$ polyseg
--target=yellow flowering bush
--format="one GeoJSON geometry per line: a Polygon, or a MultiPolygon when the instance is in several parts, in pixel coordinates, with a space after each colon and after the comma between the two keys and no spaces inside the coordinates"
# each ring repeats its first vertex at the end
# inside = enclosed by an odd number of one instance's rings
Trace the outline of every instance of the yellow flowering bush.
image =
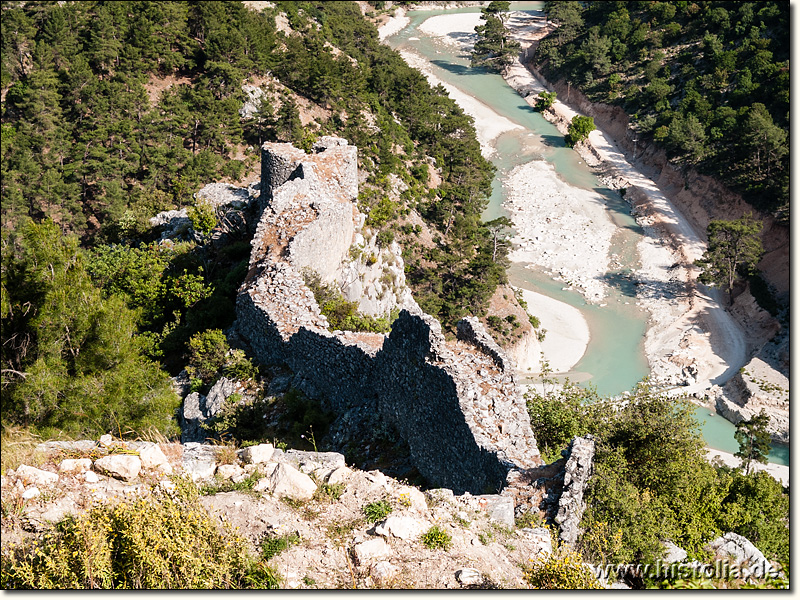
{"type": "Polygon", "coordinates": [[[578,553],[566,546],[559,546],[551,553],[539,558],[531,559],[531,564],[524,568],[526,582],[534,589],[603,589],[594,574],[584,563],[582,557],[578,553]]]}
{"type": "Polygon", "coordinates": [[[197,488],[187,480],[176,480],[175,490],[170,492],[155,488],[149,497],[99,504],[80,516],[68,516],[58,523],[54,530],[39,540],[5,549],[2,555],[2,588],[7,589],[185,589],[276,588],[279,580],[266,565],[255,560],[248,552],[245,541],[226,527],[219,527],[198,502],[197,488]]]}

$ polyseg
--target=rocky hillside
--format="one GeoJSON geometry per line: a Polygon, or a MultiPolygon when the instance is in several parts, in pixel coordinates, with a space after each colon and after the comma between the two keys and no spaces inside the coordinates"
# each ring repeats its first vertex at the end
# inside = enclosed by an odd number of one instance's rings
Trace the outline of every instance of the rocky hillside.
{"type": "MultiPolygon", "coordinates": [[[[106,503],[116,506],[171,493],[190,481],[200,489],[200,504],[220,527],[230,527],[252,552],[265,554],[277,587],[296,589],[356,589],[407,588],[466,589],[525,588],[535,586],[543,568],[553,569],[554,556],[581,571],[582,587],[628,587],[623,584],[596,579],[563,541],[566,519],[560,518],[576,499],[571,479],[586,483],[578,457],[591,460],[591,446],[581,445],[574,459],[558,461],[539,472],[544,511],[516,519],[510,496],[457,494],[447,489],[421,490],[375,470],[366,472],[348,466],[340,453],[275,449],[270,443],[239,449],[225,445],[125,442],[104,435],[99,441],[47,442],[38,445],[27,459],[39,467],[22,464],[2,477],[4,583],[11,550],[53,533],[53,524],[84,515],[90,507],[106,503]],[[561,541],[552,538],[557,529],[544,524],[557,510],[556,522],[562,522],[561,541]]],[[[709,545],[721,556],[751,565],[747,574],[758,575],[768,563],[756,548],[735,534],[729,534],[709,545]]],[[[683,561],[686,553],[671,545],[667,562],[683,561]]]]}

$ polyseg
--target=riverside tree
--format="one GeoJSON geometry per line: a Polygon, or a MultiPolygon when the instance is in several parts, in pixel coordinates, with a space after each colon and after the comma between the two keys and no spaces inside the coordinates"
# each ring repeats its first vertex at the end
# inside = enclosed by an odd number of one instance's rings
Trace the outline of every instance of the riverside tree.
{"type": "Polygon", "coordinates": [[[574,116],[568,128],[568,132],[565,138],[565,142],[568,147],[573,147],[583,140],[587,139],[590,133],[596,128],[592,117],[582,116],[574,116]]]}
{"type": "Polygon", "coordinates": [[[733,304],[733,289],[738,277],[752,274],[764,251],[759,235],[763,225],[750,214],[739,219],[730,221],[716,220],[709,223],[707,230],[709,240],[708,247],[702,258],[694,263],[704,270],[698,279],[703,283],[725,285],[729,296],[729,303],[733,304]]]}
{"type": "Polygon", "coordinates": [[[485,24],[476,26],[475,31],[478,37],[471,55],[471,65],[485,67],[496,72],[504,72],[512,62],[520,47],[519,43],[511,39],[505,25],[505,18],[502,13],[509,10],[509,2],[503,2],[493,1],[483,9],[481,18],[485,24]]]}
{"type": "Polygon", "coordinates": [[[762,410],[759,414],[754,416],[750,419],[742,421],[736,425],[735,439],[739,444],[739,451],[734,455],[742,459],[742,466],[748,475],[753,461],[766,464],[770,449],[770,436],[767,430],[767,426],[769,422],[769,416],[762,410]]]}

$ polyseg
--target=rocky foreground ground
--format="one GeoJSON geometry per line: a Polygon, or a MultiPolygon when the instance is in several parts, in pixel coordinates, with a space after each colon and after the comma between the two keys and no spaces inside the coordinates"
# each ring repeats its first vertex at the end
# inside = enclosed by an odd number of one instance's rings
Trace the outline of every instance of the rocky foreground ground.
{"type": "MultiPolygon", "coordinates": [[[[288,548],[270,560],[283,588],[302,589],[404,588],[471,589],[527,588],[526,570],[548,557],[561,543],[551,535],[557,531],[534,518],[515,522],[513,501],[495,494],[455,496],[449,489],[421,490],[375,470],[367,472],[347,466],[341,453],[280,450],[267,443],[238,450],[230,446],[189,443],[122,442],[105,435],[99,441],[47,442],[38,446],[33,456],[38,467],[23,464],[2,477],[2,543],[4,549],[51,530],[52,524],[71,514],[77,514],[100,502],[112,502],[148,495],[157,487],[173,489],[176,476],[191,478],[203,491],[202,504],[221,523],[226,522],[251,544],[254,552],[265,538],[289,539],[288,548]]],[[[752,544],[734,534],[727,534],[710,544],[720,556],[761,568],[769,564],[752,544]]],[[[669,543],[667,562],[683,561],[687,554],[669,543]]],[[[628,587],[605,580],[597,584],[609,587],[628,587]]]]}

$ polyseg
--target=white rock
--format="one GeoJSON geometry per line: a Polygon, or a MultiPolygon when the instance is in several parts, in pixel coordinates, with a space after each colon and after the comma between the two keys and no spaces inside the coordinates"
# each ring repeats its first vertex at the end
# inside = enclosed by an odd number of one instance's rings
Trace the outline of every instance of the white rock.
{"type": "Polygon", "coordinates": [[[761,551],[746,538],[733,532],[729,532],[717,538],[708,544],[705,548],[712,551],[718,556],[723,558],[729,557],[743,566],[749,567],[751,572],[757,577],[765,577],[772,569],[771,564],[766,558],[761,551]]]}
{"type": "Polygon", "coordinates": [[[165,474],[171,474],[173,469],[167,458],[157,443],[148,443],[139,447],[139,456],[142,464],[142,468],[147,469],[153,469],[158,470],[165,474]]]}
{"type": "Polygon", "coordinates": [[[474,585],[482,583],[483,578],[479,571],[469,568],[465,568],[455,572],[456,579],[463,585],[474,585]]]}
{"type": "Polygon", "coordinates": [[[325,481],[330,484],[336,484],[343,483],[349,478],[352,473],[351,469],[347,467],[340,467],[330,472],[325,481]]]}
{"type": "Polygon", "coordinates": [[[429,523],[407,516],[390,516],[375,527],[376,534],[386,537],[393,536],[405,540],[409,540],[416,539],[430,527],[429,523]]]}
{"type": "Polygon", "coordinates": [[[663,544],[667,553],[664,558],[664,562],[668,564],[675,563],[679,563],[685,561],[688,555],[687,551],[679,547],[670,541],[664,541],[663,544]]]}
{"type": "Polygon", "coordinates": [[[21,465],[16,471],[17,478],[21,480],[24,485],[36,485],[41,486],[54,485],[58,480],[58,475],[50,472],[26,465],[21,465]]]}
{"type": "Polygon", "coordinates": [[[103,474],[119,479],[127,481],[131,480],[138,476],[142,466],[139,456],[122,454],[104,456],[94,462],[94,468],[103,474]]]}
{"type": "Polygon", "coordinates": [[[268,478],[269,480],[270,491],[275,495],[281,497],[288,497],[300,500],[306,500],[311,498],[314,494],[317,488],[316,484],[309,476],[290,466],[284,463],[279,463],[268,478]]]}
{"type": "Polygon", "coordinates": [[[356,560],[359,565],[364,565],[372,561],[385,559],[390,557],[392,552],[390,547],[384,539],[379,537],[365,541],[354,546],[354,551],[356,560]]]}
{"type": "Polygon", "coordinates": [[[270,491],[271,483],[269,477],[263,477],[256,482],[253,487],[253,491],[258,492],[266,492],[270,491]]]}
{"type": "Polygon", "coordinates": [[[390,579],[400,573],[401,568],[387,561],[379,561],[371,567],[370,573],[373,578],[378,581],[385,581],[390,579]]]}
{"type": "Polygon", "coordinates": [[[194,482],[211,479],[216,471],[217,466],[216,462],[208,460],[192,460],[184,463],[183,468],[186,473],[188,473],[194,482]]]}
{"type": "Polygon", "coordinates": [[[407,497],[410,502],[410,507],[413,511],[424,514],[428,512],[428,506],[424,494],[416,488],[408,486],[405,486],[398,489],[399,497],[403,496],[407,497]]]}
{"type": "Polygon", "coordinates": [[[543,553],[550,554],[553,552],[551,530],[544,527],[538,527],[536,528],[525,528],[518,530],[518,535],[534,541],[536,548],[531,550],[532,557],[543,553]]]}
{"type": "Polygon", "coordinates": [[[61,462],[59,466],[59,473],[82,473],[88,471],[92,468],[92,461],[88,458],[83,458],[81,459],[66,459],[61,462]]]}
{"type": "Polygon", "coordinates": [[[216,475],[223,479],[233,479],[237,477],[245,474],[245,470],[237,465],[226,464],[224,465],[219,465],[216,470],[216,475]]]}
{"type": "Polygon", "coordinates": [[[22,499],[29,500],[38,497],[41,493],[37,487],[33,486],[25,490],[22,495],[22,499]]]}
{"type": "Polygon", "coordinates": [[[102,446],[107,447],[111,446],[114,442],[113,436],[109,434],[104,434],[106,435],[102,435],[99,439],[99,444],[102,446]]]}
{"type": "Polygon", "coordinates": [[[99,482],[100,480],[99,476],[93,471],[88,471],[83,474],[83,479],[85,483],[93,484],[99,482]]]}
{"type": "Polygon", "coordinates": [[[270,461],[274,452],[274,445],[267,443],[247,447],[239,451],[239,455],[245,463],[254,464],[266,463],[270,461]]]}

